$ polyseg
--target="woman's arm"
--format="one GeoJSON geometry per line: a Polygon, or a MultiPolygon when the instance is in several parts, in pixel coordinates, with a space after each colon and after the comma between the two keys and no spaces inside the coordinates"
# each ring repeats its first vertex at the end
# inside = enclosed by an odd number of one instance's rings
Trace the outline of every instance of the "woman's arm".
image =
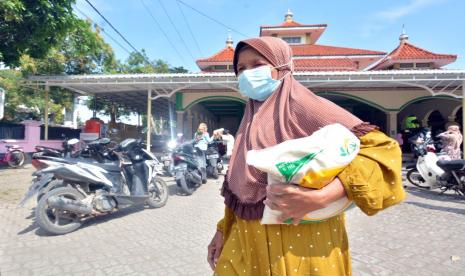
{"type": "Polygon", "coordinates": [[[365,213],[369,215],[373,215],[386,208],[402,201],[405,197],[405,193],[402,182],[402,162],[401,151],[399,145],[395,140],[388,137],[383,133],[375,130],[368,133],[360,138],[361,144],[361,148],[357,156],[338,176],[342,183],[349,198],[365,213]]]}
{"type": "Polygon", "coordinates": [[[372,131],[360,138],[361,144],[361,149],[357,157],[329,184],[319,190],[314,190],[298,186],[285,184],[271,185],[267,186],[267,198],[264,203],[274,210],[278,210],[282,212],[281,218],[283,221],[291,217],[294,218],[294,223],[298,223],[303,216],[309,212],[326,207],[330,203],[344,196],[348,196],[362,211],[369,215],[374,215],[379,211],[398,203],[406,197],[402,186],[401,167],[401,153],[397,142],[378,131],[372,131]]]}
{"type": "Polygon", "coordinates": [[[264,203],[273,210],[277,210],[281,212],[280,218],[281,222],[293,217],[293,224],[298,224],[307,213],[326,207],[331,203],[345,196],[347,196],[343,185],[340,180],[336,177],[333,181],[321,189],[317,190],[298,186],[296,185],[283,184],[267,185],[267,196],[264,203]]]}

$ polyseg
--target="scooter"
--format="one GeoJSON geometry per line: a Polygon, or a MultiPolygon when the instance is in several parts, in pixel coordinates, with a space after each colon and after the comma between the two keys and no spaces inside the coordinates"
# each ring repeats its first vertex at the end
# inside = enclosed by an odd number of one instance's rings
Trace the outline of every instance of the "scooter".
{"type": "MultiPolygon", "coordinates": [[[[4,164],[4,163],[8,164],[9,167],[14,168],[18,168],[23,166],[26,160],[26,155],[23,150],[23,148],[17,145],[7,145],[9,144],[5,145],[6,151],[5,153],[0,153],[0,164],[4,164]]],[[[7,143],[9,141],[2,140],[1,142],[3,143],[7,143]]]]}
{"type": "Polygon", "coordinates": [[[209,176],[215,179],[219,179],[219,174],[223,169],[223,165],[222,158],[219,153],[218,147],[218,143],[222,143],[220,142],[214,141],[210,143],[209,142],[208,147],[206,153],[206,158],[207,164],[206,165],[207,176],[209,176]]]}
{"type": "MultiPolygon", "coordinates": [[[[451,189],[460,195],[465,196],[465,160],[452,160],[444,155],[437,155],[435,152],[435,148],[429,142],[428,138],[423,140],[421,139],[417,140],[418,142],[414,147],[418,151],[414,153],[418,156],[416,164],[407,167],[408,171],[406,176],[409,182],[418,187],[429,189],[440,189],[442,194],[443,193],[451,189]]],[[[425,137],[430,137],[430,135],[426,135],[425,137]]]]}
{"type": "Polygon", "coordinates": [[[113,156],[119,162],[115,163],[90,163],[64,158],[48,157],[48,167],[33,173],[34,178],[32,185],[18,206],[23,206],[28,200],[45,187],[56,186],[42,196],[35,209],[35,218],[40,228],[51,234],[66,234],[79,228],[86,219],[93,217],[110,213],[133,205],[146,204],[154,208],[159,208],[166,204],[168,197],[167,184],[157,175],[161,172],[154,155],[145,149],[141,140],[131,139],[126,139],[118,145],[117,149],[108,149],[107,154],[113,156]]]}
{"type": "Polygon", "coordinates": [[[75,146],[76,145],[80,142],[79,139],[73,138],[68,140],[65,136],[64,139],[62,143],[62,149],[58,149],[39,145],[35,146],[36,151],[33,155],[33,160],[34,158],[35,157],[43,156],[62,157],[71,157],[73,151],[75,146]]]}
{"type": "Polygon", "coordinates": [[[184,143],[177,146],[174,151],[172,156],[174,163],[174,173],[177,186],[187,195],[191,195],[195,190],[199,186],[203,183],[202,172],[199,163],[200,158],[204,158],[202,152],[198,149],[193,146],[193,141],[189,141],[184,143]]]}

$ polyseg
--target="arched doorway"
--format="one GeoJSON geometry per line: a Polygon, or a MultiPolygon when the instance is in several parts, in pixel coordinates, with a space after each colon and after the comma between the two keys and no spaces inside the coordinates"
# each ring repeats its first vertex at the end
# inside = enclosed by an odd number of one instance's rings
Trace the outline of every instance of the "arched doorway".
{"type": "Polygon", "coordinates": [[[381,131],[386,132],[387,130],[386,113],[379,107],[372,103],[367,102],[357,98],[342,94],[338,93],[330,93],[326,92],[324,93],[318,93],[318,95],[327,99],[347,110],[359,118],[363,121],[379,126],[381,131]]]}
{"type": "MultiPolygon", "coordinates": [[[[239,98],[218,96],[211,96],[209,97],[202,98],[193,102],[186,106],[185,111],[189,113],[187,120],[185,120],[186,126],[183,131],[195,131],[199,123],[204,122],[208,124],[211,133],[214,129],[223,128],[230,130],[231,134],[235,135],[243,116],[245,107],[245,100],[239,98]]],[[[186,133],[189,137],[189,133],[186,133]]]]}
{"type": "Polygon", "coordinates": [[[434,110],[428,117],[427,121],[428,123],[428,127],[430,127],[432,135],[436,136],[436,135],[445,130],[445,125],[446,121],[443,116],[438,110],[434,110]]]}

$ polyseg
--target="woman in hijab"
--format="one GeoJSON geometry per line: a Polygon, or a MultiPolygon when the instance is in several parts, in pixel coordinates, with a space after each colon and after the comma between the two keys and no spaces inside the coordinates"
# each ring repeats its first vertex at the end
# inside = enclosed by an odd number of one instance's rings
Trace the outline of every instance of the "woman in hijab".
{"type": "Polygon", "coordinates": [[[397,142],[378,131],[377,127],[364,122],[335,104],[314,94],[295,80],[292,74],[293,65],[291,48],[283,40],[272,37],[259,37],[238,42],[234,57],[234,69],[239,81],[239,88],[242,94],[249,97],[244,116],[236,136],[236,141],[229,168],[222,190],[226,205],[224,217],[217,223],[217,230],[208,248],[208,260],[217,275],[351,275],[351,267],[347,236],[345,228],[345,215],[341,214],[319,223],[292,225],[260,225],[265,204],[272,209],[282,211],[282,220],[293,217],[296,224],[308,212],[325,207],[330,203],[345,196],[352,200],[366,215],[372,215],[404,199],[401,174],[401,152],[397,142]],[[335,180],[320,190],[314,190],[281,184],[268,187],[266,174],[246,164],[246,151],[266,148],[290,139],[305,137],[322,127],[334,123],[340,123],[352,131],[361,141],[360,153],[338,176],[335,180]]]}

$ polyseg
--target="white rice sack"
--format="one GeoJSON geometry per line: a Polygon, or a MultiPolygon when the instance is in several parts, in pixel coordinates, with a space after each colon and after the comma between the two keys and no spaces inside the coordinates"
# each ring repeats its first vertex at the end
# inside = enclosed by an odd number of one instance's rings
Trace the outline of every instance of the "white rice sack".
{"type": "MultiPolygon", "coordinates": [[[[252,150],[248,152],[246,160],[248,164],[268,174],[268,185],[279,183],[297,184],[304,187],[316,189],[320,189],[332,181],[355,157],[358,153],[360,148],[360,141],[352,132],[340,124],[331,124],[316,131],[310,136],[286,141],[275,146],[260,150],[252,150]]],[[[339,214],[345,210],[351,203],[346,196],[332,203],[325,208],[311,212],[302,219],[301,224],[321,221],[339,214]]],[[[284,222],[277,221],[281,212],[274,211],[265,206],[264,214],[261,223],[264,224],[280,224],[284,222]]],[[[284,223],[291,223],[290,219],[284,223]]]]}

